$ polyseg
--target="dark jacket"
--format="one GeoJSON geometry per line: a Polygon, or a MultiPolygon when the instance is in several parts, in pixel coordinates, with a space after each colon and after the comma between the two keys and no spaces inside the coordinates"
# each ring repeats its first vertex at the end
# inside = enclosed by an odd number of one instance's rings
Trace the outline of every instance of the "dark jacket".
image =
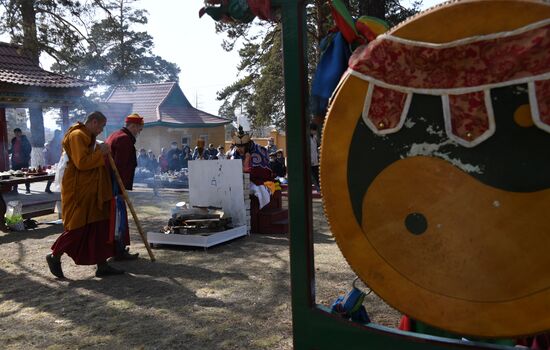
{"type": "Polygon", "coordinates": [[[18,170],[24,167],[28,167],[30,162],[31,156],[32,147],[26,135],[22,135],[21,138],[20,161],[16,162],[13,161],[14,157],[13,156],[14,146],[16,142],[17,138],[16,137],[12,138],[11,143],[11,147],[8,153],[12,154],[12,167],[14,170],[18,170]]]}
{"type": "Polygon", "coordinates": [[[133,188],[134,173],[137,166],[137,161],[135,145],[136,140],[129,130],[123,127],[122,129],[114,132],[107,138],[106,143],[110,145],[113,158],[121,178],[126,190],[132,190],[133,188]]]}
{"type": "Polygon", "coordinates": [[[183,152],[178,148],[174,149],[170,149],[167,153],[168,166],[169,170],[175,171],[179,171],[182,167],[180,160],[180,156],[183,152]]]}
{"type": "Polygon", "coordinates": [[[270,165],[271,169],[276,177],[285,177],[286,175],[286,167],[283,162],[285,161],[280,161],[276,159],[277,160],[271,161],[270,160],[270,165]]]}

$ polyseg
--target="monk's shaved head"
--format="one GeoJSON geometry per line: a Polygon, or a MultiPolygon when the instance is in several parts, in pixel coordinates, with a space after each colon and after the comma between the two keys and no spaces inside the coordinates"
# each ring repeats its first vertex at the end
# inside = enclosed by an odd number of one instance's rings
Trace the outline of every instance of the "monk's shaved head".
{"type": "Polygon", "coordinates": [[[95,111],[88,115],[86,119],[85,124],[86,129],[90,132],[95,136],[97,136],[101,134],[102,133],[107,121],[105,115],[98,111],[95,111]]]}
{"type": "Polygon", "coordinates": [[[85,124],[87,124],[95,120],[101,123],[106,122],[107,119],[104,114],[98,111],[96,111],[89,114],[86,119],[85,124]]]}

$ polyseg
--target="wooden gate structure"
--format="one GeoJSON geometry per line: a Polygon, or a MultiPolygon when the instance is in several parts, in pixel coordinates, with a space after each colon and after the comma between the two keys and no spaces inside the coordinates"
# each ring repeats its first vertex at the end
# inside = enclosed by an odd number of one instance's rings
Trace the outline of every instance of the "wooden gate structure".
{"type": "MultiPolygon", "coordinates": [[[[28,108],[31,115],[31,132],[44,133],[43,122],[38,125],[32,125],[33,120],[43,121],[42,108],[47,107],[60,108],[63,122],[63,132],[69,127],[69,107],[77,105],[85,90],[93,84],[89,82],[46,71],[32,61],[30,57],[23,52],[20,46],[0,42],[0,171],[8,170],[9,165],[8,150],[9,149],[6,118],[6,108],[28,108]]],[[[31,145],[35,147],[42,147],[43,145],[31,145]]]]}

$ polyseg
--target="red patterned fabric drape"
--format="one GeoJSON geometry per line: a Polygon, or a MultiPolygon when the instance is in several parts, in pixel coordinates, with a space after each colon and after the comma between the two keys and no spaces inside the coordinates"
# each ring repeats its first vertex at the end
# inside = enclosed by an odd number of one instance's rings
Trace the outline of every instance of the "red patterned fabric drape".
{"type": "Polygon", "coordinates": [[[535,124],[550,133],[550,20],[545,20],[513,31],[469,38],[443,44],[415,42],[385,35],[380,36],[369,44],[355,51],[349,62],[351,73],[368,81],[371,85],[363,113],[364,120],[375,133],[383,134],[399,130],[407,113],[406,97],[414,92],[442,96],[446,127],[449,137],[465,147],[473,147],[489,137],[495,130],[490,93],[491,88],[528,83],[530,88],[531,107],[535,124]]]}

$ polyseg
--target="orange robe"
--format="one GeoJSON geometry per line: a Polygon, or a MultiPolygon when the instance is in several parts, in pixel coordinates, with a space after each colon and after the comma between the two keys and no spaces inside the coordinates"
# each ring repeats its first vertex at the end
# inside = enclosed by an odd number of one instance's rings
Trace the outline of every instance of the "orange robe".
{"type": "Polygon", "coordinates": [[[95,222],[109,219],[110,211],[110,201],[113,196],[111,178],[106,167],[103,155],[99,149],[94,150],[95,138],[85,127],[83,123],[77,123],[69,128],[63,140],[63,147],[69,158],[62,181],[62,188],[61,192],[63,225],[66,231],[74,230],[95,222]]]}

